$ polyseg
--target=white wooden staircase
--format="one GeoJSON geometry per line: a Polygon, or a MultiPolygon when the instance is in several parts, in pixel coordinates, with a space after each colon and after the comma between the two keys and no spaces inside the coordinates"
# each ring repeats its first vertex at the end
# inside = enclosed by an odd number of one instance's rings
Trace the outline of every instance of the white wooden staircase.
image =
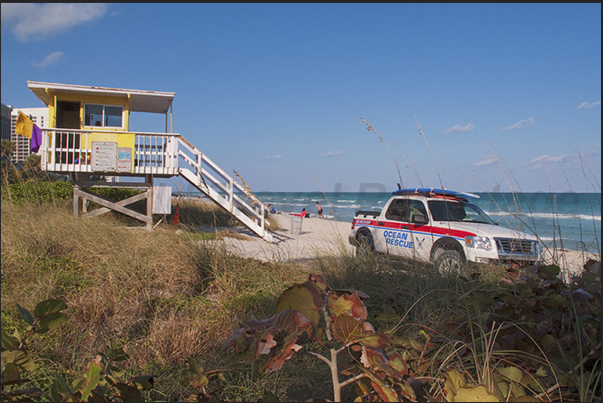
{"type": "Polygon", "coordinates": [[[225,172],[181,135],[177,138],[178,148],[178,157],[182,158],[192,169],[181,167],[179,163],[178,173],[205,195],[231,214],[253,232],[267,241],[272,242],[274,237],[266,230],[267,221],[265,217],[266,207],[257,198],[225,172]],[[252,205],[237,195],[236,191],[242,192],[252,205]],[[226,182],[220,181],[219,177],[226,182]]]}

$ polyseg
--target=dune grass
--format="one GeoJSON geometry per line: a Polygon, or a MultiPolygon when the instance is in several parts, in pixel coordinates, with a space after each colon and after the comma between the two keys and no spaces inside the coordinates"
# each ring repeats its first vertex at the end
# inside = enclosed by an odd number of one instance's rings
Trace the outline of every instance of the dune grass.
{"type": "MultiPolygon", "coordinates": [[[[206,238],[194,227],[201,223],[212,229],[230,224],[218,209],[180,204],[181,226],[160,224],[151,232],[125,225],[120,216],[108,214],[92,219],[75,219],[67,202],[16,205],[3,200],[1,213],[2,307],[1,324],[4,332],[25,331],[23,322],[19,320],[15,304],[31,309],[39,302],[48,298],[62,299],[67,305],[68,324],[29,342],[39,367],[29,375],[33,384],[44,389],[56,372],[66,373],[71,380],[84,373],[89,360],[110,348],[121,347],[130,356],[122,367],[131,375],[150,374],[155,376],[155,387],[146,397],[151,400],[165,401],[199,398],[199,389],[191,386],[187,363],[189,358],[195,358],[208,370],[221,370],[226,382],[208,386],[206,391],[212,400],[256,401],[273,396],[280,400],[325,399],[331,392],[328,367],[306,355],[294,355],[279,372],[262,375],[257,364],[240,361],[227,353],[220,353],[220,347],[234,327],[254,316],[260,319],[272,316],[278,296],[292,284],[304,282],[310,273],[319,273],[333,288],[356,289],[370,296],[365,302],[369,315],[368,320],[380,330],[420,338],[421,330],[432,336],[438,351],[426,350],[424,360],[415,364],[416,374],[431,379],[427,387],[429,394],[442,398],[445,369],[451,365],[488,383],[478,375],[491,366],[501,366],[522,358],[520,354],[508,354],[501,358],[503,347],[494,335],[495,326],[485,327],[483,319],[468,311],[468,304],[479,291],[491,295],[508,292],[508,285],[499,281],[505,274],[503,269],[495,267],[479,275],[441,276],[430,266],[380,256],[352,257],[343,253],[337,257],[323,257],[304,265],[261,262],[229,255],[219,237],[206,238]],[[376,317],[387,312],[394,312],[401,320],[384,325],[376,317]]],[[[590,401],[598,397],[596,376],[600,376],[600,366],[589,361],[589,375],[596,377],[582,396],[590,401]]],[[[559,400],[577,396],[566,389],[563,393],[553,390],[542,396],[546,399],[559,400]]],[[[592,348],[589,340],[583,339],[584,356],[592,348]]],[[[347,388],[347,398],[353,398],[353,389],[347,388]]],[[[542,354],[532,361],[545,361],[542,354]]]]}

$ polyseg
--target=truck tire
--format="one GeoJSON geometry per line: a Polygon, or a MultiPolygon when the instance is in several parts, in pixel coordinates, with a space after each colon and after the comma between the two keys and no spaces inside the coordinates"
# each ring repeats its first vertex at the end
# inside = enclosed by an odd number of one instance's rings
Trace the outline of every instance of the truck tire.
{"type": "Polygon", "coordinates": [[[362,257],[372,254],[375,250],[374,243],[372,235],[368,234],[359,233],[357,236],[358,245],[356,249],[356,257],[362,257]]]}
{"type": "Polygon", "coordinates": [[[443,275],[450,274],[460,274],[462,267],[464,263],[462,258],[458,251],[454,250],[440,250],[435,252],[435,262],[434,260],[435,267],[438,272],[443,275]]]}

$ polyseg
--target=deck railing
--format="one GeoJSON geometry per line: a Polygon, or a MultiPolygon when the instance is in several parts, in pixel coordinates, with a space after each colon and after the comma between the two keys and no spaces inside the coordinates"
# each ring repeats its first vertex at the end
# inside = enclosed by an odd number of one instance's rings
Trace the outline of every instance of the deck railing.
{"type": "Polygon", "coordinates": [[[124,132],[89,130],[42,128],[43,136],[41,158],[41,169],[57,173],[86,173],[132,175],[142,175],[147,174],[165,176],[178,175],[177,160],[177,145],[174,139],[180,136],[179,134],[166,133],[124,132]],[[135,135],[133,154],[128,165],[121,167],[117,166],[115,172],[105,172],[92,165],[92,139],[98,139],[107,134],[116,135],[135,135]]]}

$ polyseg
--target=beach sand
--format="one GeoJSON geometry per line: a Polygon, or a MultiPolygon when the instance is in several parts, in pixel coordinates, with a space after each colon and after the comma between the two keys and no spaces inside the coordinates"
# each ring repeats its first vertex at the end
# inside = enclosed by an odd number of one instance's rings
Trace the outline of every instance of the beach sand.
{"type": "MultiPolygon", "coordinates": [[[[269,243],[256,236],[246,228],[237,228],[236,232],[244,239],[225,238],[225,244],[230,252],[241,257],[252,258],[267,262],[300,262],[323,256],[332,256],[353,255],[356,249],[349,244],[348,237],[351,230],[351,223],[332,220],[322,219],[315,217],[302,219],[301,235],[292,235],[292,216],[286,215],[271,215],[269,219],[277,221],[282,230],[272,232],[275,243],[269,243]]],[[[545,251],[544,260],[545,265],[556,262],[562,270],[562,277],[568,279],[580,272],[588,259],[600,260],[600,255],[566,250],[545,251]]]]}

